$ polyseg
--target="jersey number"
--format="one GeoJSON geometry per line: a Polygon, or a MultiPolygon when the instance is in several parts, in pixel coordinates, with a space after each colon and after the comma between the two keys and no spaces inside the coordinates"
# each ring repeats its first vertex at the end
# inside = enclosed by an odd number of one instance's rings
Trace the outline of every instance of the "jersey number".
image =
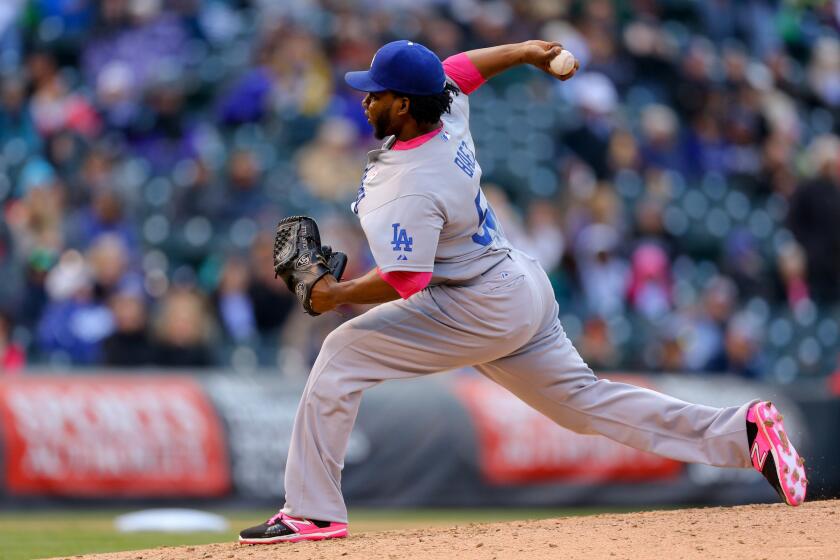
{"type": "Polygon", "coordinates": [[[472,236],[472,240],[476,243],[482,246],[486,246],[492,243],[494,236],[491,232],[496,232],[497,228],[495,215],[492,209],[484,198],[481,189],[479,189],[474,201],[478,214],[479,223],[478,224],[478,232],[472,236]]]}

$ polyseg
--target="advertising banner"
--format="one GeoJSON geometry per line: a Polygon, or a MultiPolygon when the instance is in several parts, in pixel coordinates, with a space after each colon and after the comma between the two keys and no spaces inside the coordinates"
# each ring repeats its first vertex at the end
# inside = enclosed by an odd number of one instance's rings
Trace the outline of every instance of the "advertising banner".
{"type": "MultiPolygon", "coordinates": [[[[494,484],[513,484],[547,482],[553,481],[586,483],[624,481],[661,480],[677,476],[682,468],[682,463],[631,448],[599,436],[577,434],[558,425],[542,414],[526,404],[502,387],[479,377],[459,377],[454,384],[454,389],[471,415],[477,432],[479,455],[479,467],[485,480],[494,484]]],[[[638,385],[641,379],[632,379],[638,385]]]]}
{"type": "MultiPolygon", "coordinates": [[[[275,374],[239,375],[232,372],[208,372],[200,377],[155,374],[93,375],[26,374],[0,382],[0,505],[69,498],[118,501],[226,498],[234,503],[275,507],[283,503],[286,462],[295,415],[305,380],[275,374]]],[[[556,507],[561,505],[728,504],[776,500],[773,490],[754,469],[727,469],[673,461],[627,447],[600,436],[578,434],[555,424],[500,386],[470,370],[384,383],[366,391],[348,445],[340,485],[350,507],[556,507]]],[[[807,462],[810,497],[834,497],[840,488],[834,431],[825,429],[840,422],[840,402],[819,383],[783,387],[718,376],[640,376],[611,374],[609,379],[645,386],[685,400],[716,406],[732,406],[758,399],[771,399],[785,412],[785,424],[807,462]]]]}
{"type": "Polygon", "coordinates": [[[230,486],[229,467],[223,430],[214,410],[198,383],[188,377],[22,376],[0,381],[0,420],[5,447],[3,476],[7,492],[19,495],[52,495],[82,497],[158,497],[217,496],[226,493],[230,486]]]}
{"type": "MultiPolygon", "coordinates": [[[[202,381],[203,387],[223,420],[228,434],[232,484],[237,495],[248,498],[259,498],[281,502],[284,495],[284,477],[286,460],[291,440],[292,429],[299,399],[303,388],[303,380],[282,379],[276,376],[262,376],[254,378],[245,378],[227,375],[208,375],[202,381]]],[[[369,443],[358,429],[351,435],[345,459],[346,466],[353,466],[365,453],[369,443]]]]}

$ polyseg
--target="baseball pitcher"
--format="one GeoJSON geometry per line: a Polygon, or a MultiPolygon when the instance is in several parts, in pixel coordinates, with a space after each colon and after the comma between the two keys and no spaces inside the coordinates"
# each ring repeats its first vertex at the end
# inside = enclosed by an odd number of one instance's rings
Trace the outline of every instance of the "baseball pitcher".
{"type": "Polygon", "coordinates": [[[309,314],[321,314],[343,304],[382,304],[340,326],[326,338],[308,379],[297,411],[285,475],[286,502],[282,510],[263,524],[241,531],[239,542],[248,544],[290,542],[348,536],[348,520],[340,483],[345,452],[363,392],[377,383],[471,366],[559,424],[578,433],[602,435],[629,446],[678,460],[725,467],[754,468],[763,474],[787,504],[796,506],[805,499],[806,484],[804,464],[785,433],[781,415],[770,402],[749,402],[739,407],[719,408],[693,404],[635,386],[598,379],[573,347],[558,319],[558,309],[549,280],[536,260],[510,245],[481,188],[481,172],[469,126],[469,96],[488,79],[512,67],[529,63],[561,81],[573,77],[577,64],[561,76],[552,62],[563,50],[559,44],[535,40],[460,53],[443,61],[419,43],[403,40],[386,44],[375,55],[369,70],[346,73],[347,84],[366,93],[363,103],[366,115],[383,147],[370,152],[352,212],[358,216],[378,266],[361,278],[340,282],[347,257],[321,245],[316,223],[308,217],[289,217],[278,226],[274,250],[275,268],[309,314]]]}

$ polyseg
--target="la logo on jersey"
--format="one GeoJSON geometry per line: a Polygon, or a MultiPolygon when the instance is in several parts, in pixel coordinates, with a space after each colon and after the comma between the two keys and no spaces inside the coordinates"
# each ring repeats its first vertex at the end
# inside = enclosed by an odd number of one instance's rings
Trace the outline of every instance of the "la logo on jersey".
{"type": "MultiPolygon", "coordinates": [[[[409,237],[405,228],[401,228],[399,223],[392,224],[393,232],[393,240],[390,242],[393,248],[393,251],[398,251],[411,252],[413,245],[413,237],[409,237]]],[[[400,255],[397,260],[407,260],[407,257],[400,255]]]]}

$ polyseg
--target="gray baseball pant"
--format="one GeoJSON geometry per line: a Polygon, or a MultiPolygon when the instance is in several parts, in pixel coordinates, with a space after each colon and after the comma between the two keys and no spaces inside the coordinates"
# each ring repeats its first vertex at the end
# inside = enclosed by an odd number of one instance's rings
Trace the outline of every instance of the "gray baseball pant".
{"type": "Polygon", "coordinates": [[[406,378],[471,366],[562,426],[581,434],[600,434],[621,443],[676,460],[727,467],[750,467],[745,420],[749,403],[740,407],[718,408],[688,403],[644,388],[597,379],[570,342],[558,319],[558,308],[549,280],[537,262],[523,253],[516,252],[466,286],[434,286],[407,299],[385,303],[340,326],[327,337],[310,374],[297,411],[285,473],[286,503],[282,511],[292,516],[347,523],[347,513],[339,483],[348,440],[355,421],[363,391],[383,381],[406,378]]]}

